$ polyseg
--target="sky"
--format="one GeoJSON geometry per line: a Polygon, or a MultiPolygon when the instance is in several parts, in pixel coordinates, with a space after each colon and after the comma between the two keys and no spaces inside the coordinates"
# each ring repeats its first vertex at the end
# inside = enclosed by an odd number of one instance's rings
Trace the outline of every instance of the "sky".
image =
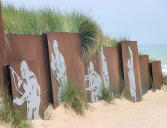
{"type": "Polygon", "coordinates": [[[78,10],[88,14],[94,17],[94,18],[100,25],[104,33],[117,38],[124,36],[131,40],[135,40],[138,41],[138,44],[143,45],[158,44],[167,45],[167,0],[0,0],[3,2],[7,1],[8,3],[12,3],[15,7],[23,6],[28,9],[39,9],[48,7],[51,8],[56,8],[63,11],[68,12],[72,11],[73,10],[78,10]]]}

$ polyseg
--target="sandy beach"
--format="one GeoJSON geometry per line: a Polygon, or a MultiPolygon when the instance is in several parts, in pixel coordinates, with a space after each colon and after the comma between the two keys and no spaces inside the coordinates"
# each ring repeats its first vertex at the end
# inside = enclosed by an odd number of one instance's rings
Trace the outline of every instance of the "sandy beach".
{"type": "Polygon", "coordinates": [[[132,127],[137,128],[163,128],[167,127],[167,93],[166,89],[162,89],[164,90],[157,90],[156,92],[150,91],[145,95],[144,94],[143,99],[141,102],[135,103],[135,104],[125,99],[115,99],[111,105],[106,104],[104,101],[100,101],[95,103],[90,103],[89,105],[89,109],[84,112],[86,113],[82,116],[77,115],[71,110],[69,110],[65,109],[63,105],[59,106],[56,110],[48,110],[52,113],[49,120],[40,120],[32,121],[34,128],[128,128],[132,127]]]}
{"type": "MultiPolygon", "coordinates": [[[[89,109],[85,110],[85,114],[82,116],[76,114],[72,110],[66,109],[65,109],[63,105],[59,106],[57,109],[53,110],[50,106],[48,110],[49,112],[49,116],[50,116],[48,120],[35,120],[31,121],[33,126],[33,128],[128,128],[132,127],[137,128],[163,128],[167,127],[167,87],[164,86],[162,90],[158,90],[154,92],[153,91],[149,91],[146,95],[143,96],[143,100],[141,102],[133,103],[125,99],[116,99],[111,103],[113,104],[108,104],[104,101],[100,101],[95,103],[89,103],[89,109]]],[[[0,125],[0,128],[10,128],[4,126],[0,125]]]]}

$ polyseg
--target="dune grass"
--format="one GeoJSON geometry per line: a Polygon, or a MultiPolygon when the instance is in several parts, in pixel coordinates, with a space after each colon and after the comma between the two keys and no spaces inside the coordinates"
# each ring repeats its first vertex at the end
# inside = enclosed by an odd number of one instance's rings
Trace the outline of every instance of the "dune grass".
{"type": "Polygon", "coordinates": [[[124,36],[118,38],[114,38],[107,35],[103,35],[103,36],[102,40],[103,39],[102,43],[103,41],[103,46],[106,47],[113,47],[117,46],[118,42],[124,41],[128,41],[130,39],[128,37],[124,36]]]}
{"type": "Polygon", "coordinates": [[[167,85],[167,76],[164,76],[163,79],[163,84],[166,85],[167,85]]]}
{"type": "Polygon", "coordinates": [[[3,124],[8,126],[8,125],[12,127],[13,128],[32,128],[32,126],[30,122],[26,120],[26,117],[21,114],[18,110],[14,109],[11,99],[9,96],[5,99],[1,96],[2,102],[2,109],[0,109],[0,122],[3,124]]]}
{"type": "Polygon", "coordinates": [[[50,9],[36,10],[38,11],[31,10],[27,10],[24,8],[17,8],[17,9],[13,6],[8,4],[2,6],[3,15],[4,27],[6,33],[13,34],[35,34],[40,35],[47,32],[64,32],[81,33],[81,39],[83,50],[84,52],[93,51],[88,49],[97,49],[100,43],[98,39],[98,35],[101,30],[99,26],[90,15],[84,14],[80,12],[74,11],[70,13],[64,13],[57,10],[50,9]]]}
{"type": "Polygon", "coordinates": [[[125,86],[125,82],[123,77],[123,73],[121,73],[121,79],[120,77],[121,86],[121,90],[119,98],[124,98],[128,99],[128,97],[126,93],[125,86]]]}
{"type": "Polygon", "coordinates": [[[47,32],[64,32],[81,33],[81,39],[83,51],[83,53],[88,53],[92,55],[93,54],[98,50],[101,45],[106,46],[116,46],[117,42],[121,40],[124,40],[125,38],[116,39],[111,37],[104,34],[99,24],[95,21],[93,17],[88,14],[77,11],[74,11],[69,13],[65,13],[58,10],[51,9],[45,8],[47,9],[35,10],[28,10],[23,7],[24,8],[15,8],[13,5],[9,4],[3,4],[2,7],[4,26],[5,32],[9,34],[33,34],[40,35],[47,32]]]}
{"type": "Polygon", "coordinates": [[[112,94],[109,88],[107,88],[104,86],[102,86],[102,92],[101,90],[102,94],[102,95],[100,99],[101,99],[105,101],[110,104],[112,100],[112,94]]]}
{"type": "Polygon", "coordinates": [[[71,108],[78,114],[81,115],[84,113],[84,107],[85,105],[82,94],[78,91],[76,87],[70,82],[69,81],[66,87],[65,85],[65,89],[64,87],[62,94],[62,97],[64,104],[65,107],[68,108],[70,107],[71,108]]]}

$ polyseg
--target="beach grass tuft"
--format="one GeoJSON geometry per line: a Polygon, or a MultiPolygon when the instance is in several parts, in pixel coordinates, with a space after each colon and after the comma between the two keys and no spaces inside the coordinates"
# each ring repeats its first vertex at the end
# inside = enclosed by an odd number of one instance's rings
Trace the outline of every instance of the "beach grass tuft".
{"type": "Polygon", "coordinates": [[[77,114],[82,115],[84,112],[84,107],[85,105],[82,94],[78,91],[76,87],[70,82],[69,81],[66,87],[65,85],[65,89],[64,87],[62,94],[62,98],[64,103],[65,108],[69,108],[69,107],[73,109],[77,114]]]}
{"type": "Polygon", "coordinates": [[[16,110],[13,106],[11,99],[8,95],[7,97],[9,98],[5,98],[7,99],[1,97],[2,103],[2,108],[0,110],[0,121],[2,124],[11,126],[13,128],[32,128],[32,123],[31,125],[30,121],[27,121],[25,116],[22,115],[20,111],[16,110]]]}
{"type": "Polygon", "coordinates": [[[102,95],[100,99],[101,99],[107,102],[107,103],[111,103],[112,99],[112,93],[109,88],[107,88],[104,86],[102,86],[102,92],[101,90],[102,94],[102,95]]]}
{"type": "Polygon", "coordinates": [[[163,84],[166,85],[167,85],[167,76],[164,76],[163,79],[163,84]]]}

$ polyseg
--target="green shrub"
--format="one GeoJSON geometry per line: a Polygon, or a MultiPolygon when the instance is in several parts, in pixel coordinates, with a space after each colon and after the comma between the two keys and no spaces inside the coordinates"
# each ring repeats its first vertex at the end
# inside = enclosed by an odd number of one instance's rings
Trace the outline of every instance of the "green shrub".
{"type": "Polygon", "coordinates": [[[111,103],[112,99],[112,94],[110,90],[108,90],[110,89],[105,87],[105,86],[102,86],[102,92],[101,90],[102,94],[102,95],[100,99],[101,99],[107,102],[107,103],[111,103]]]}
{"type": "Polygon", "coordinates": [[[79,115],[83,114],[84,110],[84,102],[82,94],[80,93],[72,83],[68,82],[68,84],[69,85],[65,86],[64,90],[63,88],[62,97],[65,107],[68,107],[66,108],[71,107],[77,114],[81,114],[79,115]]]}
{"type": "Polygon", "coordinates": [[[0,122],[6,124],[10,125],[14,128],[32,128],[32,126],[29,121],[26,120],[26,117],[21,114],[18,110],[14,109],[11,99],[12,98],[7,98],[6,100],[2,99],[2,109],[0,111],[0,122]]]}
{"type": "Polygon", "coordinates": [[[163,79],[163,84],[166,85],[167,85],[167,76],[164,76],[163,79]]]}

